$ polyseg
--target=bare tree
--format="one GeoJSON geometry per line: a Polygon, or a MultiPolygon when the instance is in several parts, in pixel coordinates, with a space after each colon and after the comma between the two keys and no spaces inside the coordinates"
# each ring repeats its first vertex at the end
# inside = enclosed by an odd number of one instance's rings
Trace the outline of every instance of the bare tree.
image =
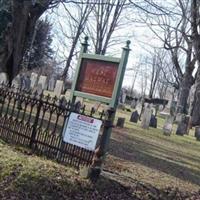
{"type": "Polygon", "coordinates": [[[200,2],[195,0],[191,0],[191,12],[192,30],[192,37],[193,45],[197,62],[198,69],[196,75],[196,90],[195,94],[193,107],[192,112],[192,124],[195,125],[200,125],[200,34],[199,30],[200,26],[200,15],[199,11],[200,7],[200,2]]]}
{"type": "MultiPolygon", "coordinates": [[[[68,78],[68,73],[71,63],[73,57],[75,52],[76,47],[81,35],[84,31],[85,29],[86,23],[88,20],[88,18],[95,5],[95,1],[92,5],[89,0],[85,1],[81,1],[77,4],[78,3],[74,3],[75,8],[74,6],[73,8],[77,14],[75,17],[73,12],[64,4],[63,5],[67,15],[66,21],[68,22],[67,24],[70,28],[70,33],[68,33],[64,32],[63,26],[61,29],[63,33],[63,35],[71,39],[71,47],[69,48],[69,52],[68,54],[66,63],[62,76],[64,80],[67,78],[68,78]]],[[[61,26],[63,25],[61,24],[60,24],[61,26]]]]}
{"type": "MultiPolygon", "coordinates": [[[[92,14],[94,14],[93,15],[88,22],[86,34],[88,34],[92,40],[95,49],[95,53],[104,55],[105,54],[108,47],[111,42],[111,38],[114,32],[120,25],[120,17],[122,13],[126,6],[126,0],[109,0],[105,2],[104,0],[97,0],[96,6],[95,4],[92,14]]],[[[117,43],[116,41],[115,44],[117,43]]]]}
{"type": "Polygon", "coordinates": [[[173,64],[173,68],[177,71],[174,74],[177,82],[180,87],[177,110],[177,112],[182,113],[187,113],[187,102],[189,94],[191,87],[194,83],[193,73],[195,66],[195,58],[193,55],[192,49],[191,28],[190,17],[189,8],[190,10],[189,0],[181,1],[183,0],[178,0],[174,8],[176,11],[175,17],[170,15],[153,18],[153,20],[150,18],[146,20],[147,24],[152,31],[164,44],[164,48],[170,52],[173,64]],[[159,33],[156,31],[155,26],[159,26],[159,33]],[[160,33],[161,29],[162,30],[164,37],[160,33]],[[183,58],[185,58],[185,62],[182,63],[183,58]]]}

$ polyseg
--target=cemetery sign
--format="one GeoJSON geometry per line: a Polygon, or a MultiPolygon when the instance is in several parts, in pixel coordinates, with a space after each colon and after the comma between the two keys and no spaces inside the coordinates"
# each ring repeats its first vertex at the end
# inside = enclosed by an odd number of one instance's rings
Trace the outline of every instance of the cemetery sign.
{"type": "Polygon", "coordinates": [[[116,108],[121,88],[128,58],[129,51],[130,51],[129,47],[130,41],[127,41],[127,46],[123,48],[123,50],[121,58],[111,57],[102,55],[92,54],[87,54],[87,38],[85,38],[85,43],[83,43],[74,78],[71,90],[70,101],[75,102],[76,97],[80,97],[90,99],[99,102],[108,104],[112,108],[116,108]]]}
{"type": "Polygon", "coordinates": [[[112,97],[112,95],[115,83],[117,73],[118,65],[117,63],[112,62],[108,62],[96,60],[88,59],[83,59],[77,84],[77,91],[79,91],[110,98],[112,97]]]}

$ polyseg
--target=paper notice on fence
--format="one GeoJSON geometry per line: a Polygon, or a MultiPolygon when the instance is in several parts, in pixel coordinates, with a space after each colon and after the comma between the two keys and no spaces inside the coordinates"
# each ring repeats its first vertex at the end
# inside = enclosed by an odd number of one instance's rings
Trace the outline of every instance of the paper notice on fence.
{"type": "Polygon", "coordinates": [[[84,148],[88,150],[95,150],[95,148],[98,137],[102,123],[102,121],[89,117],[75,113],[71,113],[69,118],[67,124],[64,134],[64,139],[63,137],[64,142],[68,143],[84,148]]]}

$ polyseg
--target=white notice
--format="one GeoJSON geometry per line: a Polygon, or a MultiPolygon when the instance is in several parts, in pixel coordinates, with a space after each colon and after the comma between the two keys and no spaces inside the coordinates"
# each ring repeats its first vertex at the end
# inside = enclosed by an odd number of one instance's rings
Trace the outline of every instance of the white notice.
{"type": "Polygon", "coordinates": [[[75,113],[71,113],[67,123],[66,129],[64,131],[64,139],[63,137],[64,142],[65,142],[84,148],[90,150],[95,150],[95,148],[99,133],[102,123],[102,121],[89,117],[79,114],[75,113]]]}

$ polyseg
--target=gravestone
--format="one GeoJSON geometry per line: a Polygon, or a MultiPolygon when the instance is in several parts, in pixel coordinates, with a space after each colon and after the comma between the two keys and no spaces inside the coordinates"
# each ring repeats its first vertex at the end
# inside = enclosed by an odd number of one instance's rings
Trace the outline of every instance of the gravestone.
{"type": "Polygon", "coordinates": [[[8,78],[6,73],[2,72],[0,74],[0,84],[7,84],[8,82],[8,78]]]}
{"type": "Polygon", "coordinates": [[[176,116],[175,121],[176,123],[180,123],[182,121],[183,115],[182,113],[177,113],[176,116]]]}
{"type": "Polygon", "coordinates": [[[178,124],[177,130],[176,131],[176,135],[180,135],[183,136],[184,134],[188,134],[189,128],[189,124],[190,116],[184,115],[182,113],[182,116],[181,120],[178,124]]]}
{"type": "Polygon", "coordinates": [[[36,87],[37,84],[38,74],[33,72],[32,74],[31,72],[31,79],[30,77],[31,83],[31,85],[30,86],[32,90],[35,86],[36,87]]]}
{"type": "Polygon", "coordinates": [[[124,127],[125,122],[125,118],[119,117],[117,121],[117,122],[116,126],[122,128],[124,127]]]}
{"type": "Polygon", "coordinates": [[[131,116],[130,121],[131,122],[137,123],[139,119],[139,114],[137,110],[133,112],[131,116]]]}
{"type": "Polygon", "coordinates": [[[126,99],[126,92],[123,88],[120,92],[119,100],[119,104],[124,104],[126,99]]]}
{"type": "Polygon", "coordinates": [[[49,79],[48,86],[48,90],[50,91],[54,91],[55,86],[56,82],[56,78],[57,77],[53,76],[49,79]]]}
{"type": "Polygon", "coordinates": [[[143,129],[148,129],[149,128],[150,118],[151,120],[152,111],[150,105],[148,104],[144,109],[144,114],[143,112],[141,126],[143,129]]]}
{"type": "Polygon", "coordinates": [[[41,85],[43,91],[44,90],[47,88],[47,77],[45,76],[40,76],[38,81],[38,85],[41,85]]]}
{"type": "Polygon", "coordinates": [[[21,84],[20,77],[20,75],[17,75],[12,81],[12,85],[15,89],[19,89],[21,84]]]}
{"type": "Polygon", "coordinates": [[[37,94],[40,96],[43,92],[43,88],[41,84],[39,83],[37,86],[37,94]]]}
{"type": "Polygon", "coordinates": [[[163,127],[163,131],[164,135],[169,136],[171,135],[173,128],[174,116],[167,116],[165,122],[164,126],[163,127]]]}
{"type": "Polygon", "coordinates": [[[136,108],[137,102],[134,98],[131,103],[131,108],[134,109],[136,108]]]}
{"type": "Polygon", "coordinates": [[[149,126],[155,128],[157,128],[157,120],[156,116],[152,114],[150,120],[149,126]]]}
{"type": "Polygon", "coordinates": [[[54,90],[54,92],[55,96],[60,97],[61,94],[63,90],[63,81],[59,80],[57,80],[56,83],[54,90]]]}
{"type": "Polygon", "coordinates": [[[24,75],[26,76],[23,76],[23,86],[24,90],[29,91],[31,88],[31,81],[29,76],[28,75],[24,75]]]}

